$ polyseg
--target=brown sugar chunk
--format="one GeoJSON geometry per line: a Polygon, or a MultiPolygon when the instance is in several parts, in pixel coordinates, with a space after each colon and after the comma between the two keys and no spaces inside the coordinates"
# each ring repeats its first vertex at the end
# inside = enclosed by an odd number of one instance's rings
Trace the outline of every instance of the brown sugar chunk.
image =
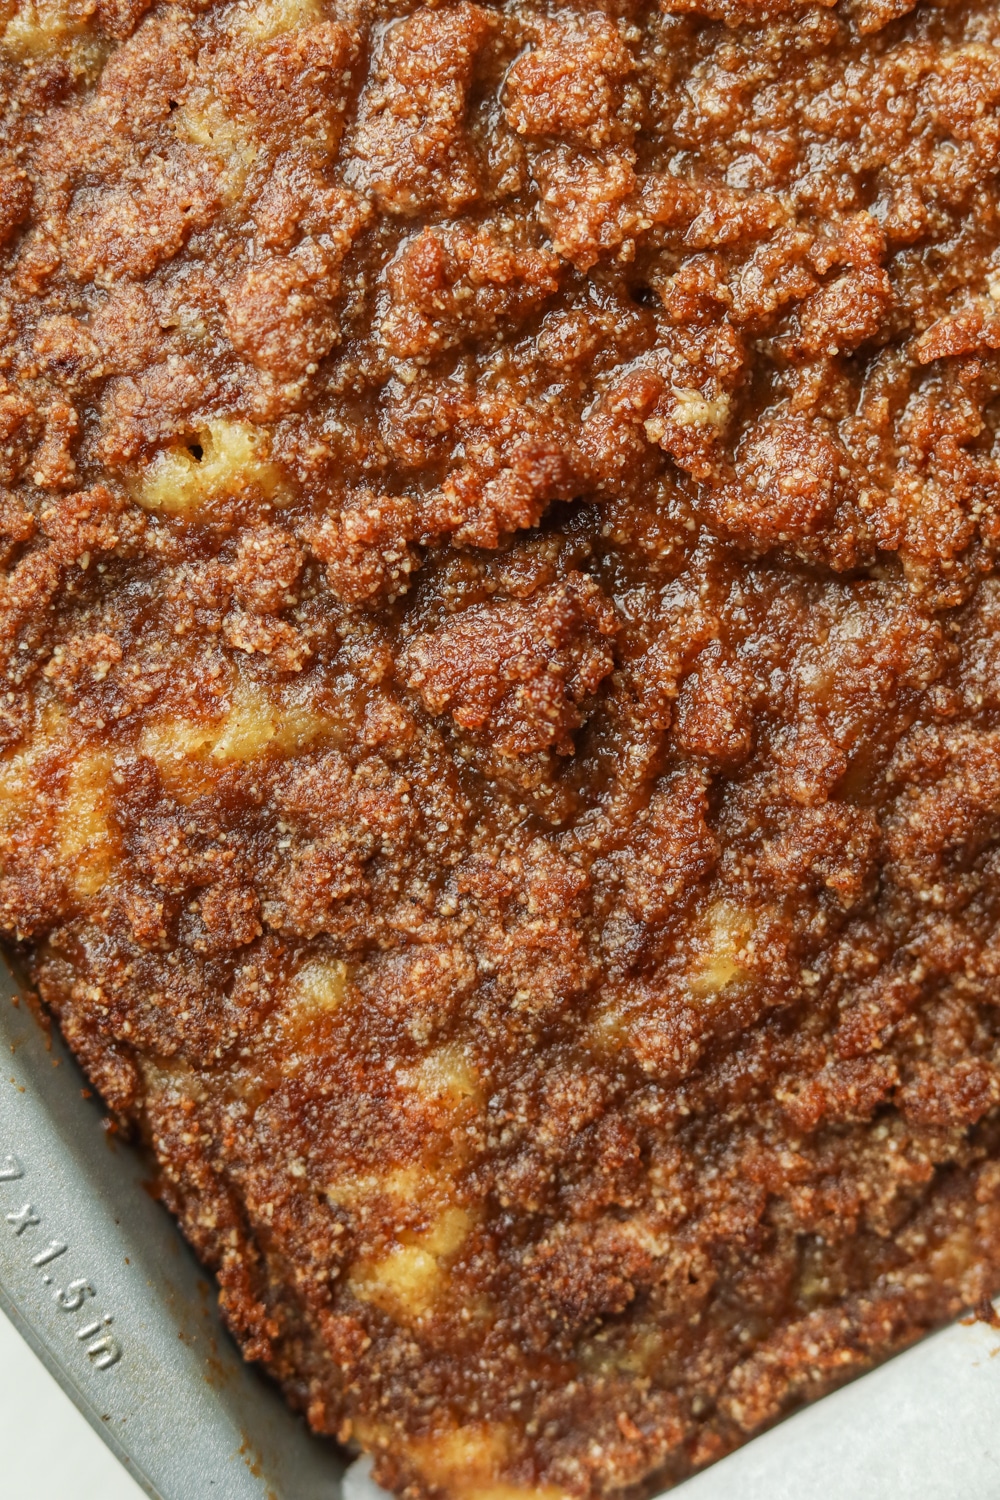
{"type": "MultiPolygon", "coordinates": [[[[724,23],[728,26],[756,25],[788,12],[796,12],[801,8],[798,0],[667,0],[667,8],[670,12],[683,15],[693,14],[724,23]]],[[[834,4],[836,0],[819,0],[825,6],[834,4]]]]}
{"type": "Polygon", "coordinates": [[[381,496],[366,490],[348,496],[339,513],[330,512],[320,521],[311,523],[303,533],[303,538],[317,557],[326,564],[326,574],[331,590],[347,603],[357,603],[382,593],[393,594],[404,591],[408,585],[408,576],[417,567],[417,557],[410,545],[417,533],[415,507],[407,497],[381,496]]]}
{"type": "Polygon", "coordinates": [[[156,162],[134,183],[78,190],[68,216],[69,266],[77,279],[111,282],[123,276],[143,277],[176,255],[194,229],[208,225],[219,206],[216,173],[211,163],[191,150],[178,149],[156,162]]]}
{"type": "Polygon", "coordinates": [[[557,291],[559,262],[551,253],[519,245],[489,226],[457,225],[450,231],[425,229],[405,246],[387,272],[392,306],[383,325],[383,336],[388,352],[401,359],[436,353],[468,337],[481,336],[524,317],[557,291]]]}
{"type": "Polygon", "coordinates": [[[313,26],[298,27],[272,37],[223,47],[216,55],[211,84],[230,116],[246,120],[248,113],[264,126],[293,130],[331,146],[336,140],[331,133],[345,105],[356,44],[347,28],[332,20],[313,26]]]}
{"type": "Polygon", "coordinates": [[[696,659],[693,672],[685,681],[678,701],[676,713],[676,733],[678,744],[687,752],[727,766],[737,765],[747,759],[753,747],[753,683],[745,667],[737,661],[727,660],[717,649],[709,648],[696,659]]]}
{"type": "Polygon", "coordinates": [[[192,413],[208,403],[218,386],[211,371],[197,365],[193,359],[176,356],[143,367],[133,374],[109,381],[101,396],[101,426],[100,451],[103,462],[115,470],[142,453],[149,453],[158,445],[170,443],[192,430],[192,413]]]}
{"type": "Polygon", "coordinates": [[[893,301],[891,285],[885,271],[878,267],[862,266],[844,273],[806,298],[799,309],[799,346],[808,356],[823,353],[831,355],[852,351],[878,334],[884,323],[893,301]]]}
{"type": "Polygon", "coordinates": [[[914,7],[910,0],[859,0],[858,4],[851,4],[851,14],[856,19],[859,30],[865,35],[881,30],[891,22],[909,13],[914,7]]]}
{"type": "Polygon", "coordinates": [[[835,803],[828,803],[818,807],[804,809],[792,815],[781,833],[767,845],[757,867],[763,876],[790,890],[814,887],[827,890],[846,907],[858,901],[870,888],[881,846],[881,834],[876,817],[867,810],[835,803]]]}
{"type": "Polygon", "coordinates": [[[106,300],[93,313],[85,331],[98,347],[102,369],[109,375],[131,374],[141,372],[163,352],[164,340],[155,307],[148,293],[140,286],[123,282],[110,290],[106,300]]]}
{"type": "Polygon", "coordinates": [[[642,218],[632,145],[641,99],[628,83],[635,65],[616,22],[597,10],[541,23],[532,46],[513,63],[505,82],[505,115],[510,126],[518,135],[538,144],[532,155],[532,172],[540,188],[540,215],[559,253],[586,270],[603,251],[617,247],[642,218]]]}
{"type": "MultiPolygon", "coordinates": [[[[682,905],[700,881],[714,869],[719,857],[719,845],[707,821],[706,779],[697,774],[681,776],[654,794],[632,823],[624,847],[608,856],[608,874],[621,903],[632,918],[653,928],[662,923],[675,905],[682,905]]],[[[613,948],[617,923],[612,919],[604,941],[613,948]]]]}
{"type": "Polygon", "coordinates": [[[33,350],[43,367],[67,379],[67,385],[75,372],[84,379],[99,359],[98,346],[87,328],[78,318],[58,316],[39,321],[33,342],[33,350]]]}
{"type": "Polygon", "coordinates": [[[534,840],[518,855],[492,863],[474,858],[463,863],[454,882],[466,908],[477,913],[482,935],[476,954],[477,971],[491,977],[497,999],[515,1035],[547,1019],[554,1019],[585,990],[593,972],[584,930],[591,886],[582,865],[544,842],[534,840]]]}
{"type": "Polygon", "coordinates": [[[227,299],[227,331],[234,348],[260,369],[284,381],[314,372],[319,360],[328,353],[338,335],[329,288],[329,268],[321,252],[308,245],[300,253],[287,256],[273,256],[252,264],[231,290],[227,299]]]}
{"type": "Polygon", "coordinates": [[[131,36],[143,16],[150,7],[150,0],[99,0],[97,14],[102,30],[109,36],[119,41],[124,40],[131,36]]]}
{"type": "Polygon", "coordinates": [[[234,592],[244,606],[258,614],[276,613],[296,602],[296,587],[304,562],[304,555],[291,536],[280,527],[262,525],[246,532],[240,537],[233,569],[234,592]]]}
{"type": "Polygon", "coordinates": [[[555,249],[579,268],[587,271],[603,253],[620,246],[639,217],[634,200],[638,184],[630,151],[612,151],[599,155],[582,146],[558,145],[539,151],[532,166],[540,191],[540,219],[552,237],[555,249]]]}
{"type": "Polygon", "coordinates": [[[754,428],[737,453],[738,486],[723,490],[717,509],[721,519],[734,535],[758,548],[789,548],[804,556],[822,556],[837,568],[851,567],[872,554],[874,539],[868,515],[873,502],[865,503],[864,482],[835,438],[824,430],[790,414],[754,428]]]}
{"type": "Polygon", "coordinates": [[[565,581],[536,595],[529,605],[515,601],[476,607],[445,622],[431,635],[419,637],[410,645],[403,663],[409,687],[419,693],[430,713],[450,712],[459,728],[488,737],[504,755],[522,755],[553,746],[564,754],[572,750],[571,734],[583,721],[581,706],[595,691],[613,667],[614,613],[592,580],[571,573],[565,581]]]}
{"type": "Polygon", "coordinates": [[[85,117],[90,129],[79,120],[65,119],[66,133],[58,145],[71,150],[70,161],[96,156],[99,161],[104,150],[108,166],[117,165],[115,145],[128,157],[128,135],[121,136],[116,129],[124,114],[143,138],[150,127],[165,122],[191,85],[198,44],[188,17],[181,12],[154,12],[134,34],[109,53],[85,117]]]}
{"type": "Polygon", "coordinates": [[[441,494],[428,505],[427,527],[433,533],[452,533],[458,544],[494,548],[514,532],[535,526],[552,500],[570,498],[581,489],[579,466],[556,437],[523,435],[515,429],[508,452],[495,441],[488,445],[484,463],[459,466],[444,482],[441,494]]]}
{"type": "Polygon", "coordinates": [[[255,209],[255,222],[263,231],[264,240],[286,246],[305,229],[307,235],[287,254],[270,254],[255,258],[227,289],[225,330],[234,349],[267,375],[281,381],[293,381],[314,373],[318,364],[340,339],[340,325],[336,313],[341,287],[341,266],[366,217],[353,194],[326,184],[306,163],[300,171],[294,163],[287,177],[274,179],[255,209]]]}
{"type": "Polygon", "coordinates": [[[408,216],[438,205],[453,211],[472,201],[479,192],[477,168],[466,128],[467,98],[476,56],[490,32],[492,21],[487,11],[461,0],[457,5],[439,9],[421,8],[385,31],[373,75],[363,98],[354,146],[353,181],[388,211],[408,216]]]}
{"type": "Polygon", "coordinates": [[[0,244],[6,241],[27,217],[32,197],[32,185],[27,173],[13,158],[0,156],[0,244]]]}
{"type": "Polygon", "coordinates": [[[595,149],[632,136],[632,131],[622,114],[624,82],[634,70],[634,62],[613,20],[598,10],[542,25],[536,44],[516,61],[506,76],[505,107],[508,123],[520,136],[571,136],[595,149]]]}
{"type": "Polygon", "coordinates": [[[302,235],[323,237],[327,256],[333,246],[340,254],[348,249],[358,230],[363,213],[354,195],[337,185],[331,185],[324,173],[324,156],[313,148],[300,148],[281,153],[257,198],[252,212],[255,235],[266,248],[286,249],[302,235]]]}
{"type": "Polygon", "coordinates": [[[890,865],[896,878],[918,889],[926,888],[949,863],[974,857],[992,826],[1000,790],[995,766],[993,733],[946,734],[939,730],[915,734],[911,742],[900,747],[896,772],[907,779],[888,830],[890,865]]]}

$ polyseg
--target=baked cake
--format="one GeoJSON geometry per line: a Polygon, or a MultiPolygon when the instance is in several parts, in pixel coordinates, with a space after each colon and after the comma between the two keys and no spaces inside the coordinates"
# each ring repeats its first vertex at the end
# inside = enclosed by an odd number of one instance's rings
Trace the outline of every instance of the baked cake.
{"type": "Polygon", "coordinates": [[[163,1196],[218,1281],[228,1325],[318,1431],[375,1454],[378,1481],[410,1500],[577,1500],[653,1494],[1000,1287],[1000,221],[1000,5],[969,0],[658,0],[415,4],[410,0],[0,0],[0,925],[110,1110],[156,1151],[163,1196]]]}

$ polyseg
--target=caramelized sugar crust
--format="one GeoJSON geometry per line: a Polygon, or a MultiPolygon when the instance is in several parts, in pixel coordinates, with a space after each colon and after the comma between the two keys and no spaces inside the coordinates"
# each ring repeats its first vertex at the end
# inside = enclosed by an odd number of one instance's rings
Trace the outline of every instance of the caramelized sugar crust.
{"type": "Polygon", "coordinates": [[[416,5],[406,0],[0,0],[0,739],[0,919],[109,1108],[155,1148],[166,1199],[218,1280],[229,1326],[319,1430],[376,1451],[381,1482],[414,1499],[545,1500],[652,1493],[1000,1287],[1000,618],[997,418],[1000,411],[1000,12],[995,2],[741,0],[416,5]]]}

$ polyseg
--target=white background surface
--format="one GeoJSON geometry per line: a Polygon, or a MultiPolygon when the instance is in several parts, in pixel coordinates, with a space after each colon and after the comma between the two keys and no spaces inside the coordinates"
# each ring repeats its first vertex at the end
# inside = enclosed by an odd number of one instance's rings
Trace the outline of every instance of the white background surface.
{"type": "Polygon", "coordinates": [[[88,1425],[7,1319],[0,1313],[0,1494],[4,1500],[146,1500],[143,1492],[88,1425]]]}
{"type": "MultiPolygon", "coordinates": [[[[958,1324],[787,1421],[675,1492],[691,1500],[931,1500],[1000,1500],[1000,1343],[993,1328],[958,1324]]],[[[0,1500],[146,1500],[143,1492],[101,1442],[6,1319],[0,1313],[0,1500]]],[[[367,1479],[367,1459],[348,1470],[343,1500],[390,1500],[367,1479]]]]}

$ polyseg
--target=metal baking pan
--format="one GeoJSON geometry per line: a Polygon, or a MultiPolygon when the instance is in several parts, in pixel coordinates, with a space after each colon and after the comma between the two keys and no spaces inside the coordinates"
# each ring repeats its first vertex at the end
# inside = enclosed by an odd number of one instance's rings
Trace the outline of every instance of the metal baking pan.
{"type": "MultiPolygon", "coordinates": [[[[147,1191],[148,1161],[102,1129],[103,1111],[56,1033],[49,1040],[26,1005],[15,1005],[16,983],[4,965],[0,970],[0,1046],[7,1061],[0,1076],[0,1304],[97,1432],[155,1500],[378,1500],[364,1461],[347,1470],[336,1447],[313,1438],[284,1405],[277,1390],[244,1363],[216,1315],[214,1290],[168,1216],[147,1191]]],[[[1000,1500],[1000,1341],[1000,1336],[981,1323],[955,1325],[790,1419],[672,1493],[693,1500],[1000,1500]]]]}

